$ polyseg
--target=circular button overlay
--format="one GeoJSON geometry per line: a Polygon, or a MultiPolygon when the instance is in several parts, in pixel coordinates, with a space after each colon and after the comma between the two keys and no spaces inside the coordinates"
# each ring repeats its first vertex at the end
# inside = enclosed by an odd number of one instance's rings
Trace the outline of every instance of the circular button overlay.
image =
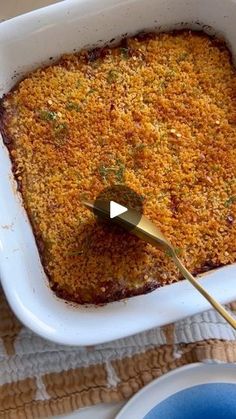
{"type": "Polygon", "coordinates": [[[115,224],[125,225],[126,230],[132,230],[138,225],[143,213],[143,197],[138,194],[130,188],[124,185],[113,185],[106,188],[95,198],[93,212],[101,221],[106,220],[111,222],[115,224]]]}

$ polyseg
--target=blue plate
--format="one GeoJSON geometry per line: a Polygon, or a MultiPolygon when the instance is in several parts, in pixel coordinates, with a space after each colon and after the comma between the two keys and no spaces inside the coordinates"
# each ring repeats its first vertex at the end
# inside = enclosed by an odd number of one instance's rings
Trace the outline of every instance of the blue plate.
{"type": "Polygon", "coordinates": [[[138,393],[127,403],[116,417],[116,419],[236,419],[236,364],[192,364],[175,370],[155,380],[138,393]]]}
{"type": "Polygon", "coordinates": [[[217,384],[207,384],[195,386],[181,391],[169,397],[153,408],[150,412],[145,415],[144,419],[198,419],[202,418],[209,419],[236,419],[236,384],[215,383],[217,384]]]}

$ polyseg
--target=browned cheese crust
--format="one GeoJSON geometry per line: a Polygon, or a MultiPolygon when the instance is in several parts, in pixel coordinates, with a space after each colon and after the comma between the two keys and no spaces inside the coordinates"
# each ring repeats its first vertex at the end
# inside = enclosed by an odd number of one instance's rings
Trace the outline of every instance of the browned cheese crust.
{"type": "Polygon", "coordinates": [[[195,274],[219,266],[234,263],[236,258],[236,75],[227,48],[221,43],[204,35],[187,31],[179,33],[161,34],[129,39],[117,47],[65,55],[55,64],[32,72],[2,99],[0,120],[2,132],[12,160],[13,168],[36,239],[44,268],[49,278],[51,288],[62,298],[80,303],[104,303],[147,292],[182,278],[168,256],[122,230],[113,231],[97,223],[93,215],[81,203],[81,198],[93,199],[107,186],[118,183],[127,185],[143,196],[144,214],[158,226],[177,249],[188,269],[195,274]]]}

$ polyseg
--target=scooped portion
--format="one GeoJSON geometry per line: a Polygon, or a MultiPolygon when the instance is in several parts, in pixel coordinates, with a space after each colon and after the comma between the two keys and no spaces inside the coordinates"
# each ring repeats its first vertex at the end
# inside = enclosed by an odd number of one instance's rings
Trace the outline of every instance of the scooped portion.
{"type": "Polygon", "coordinates": [[[110,225],[97,222],[95,216],[83,205],[82,200],[94,200],[107,188],[118,185],[130,188],[142,199],[143,214],[156,224],[176,248],[186,267],[194,274],[236,261],[236,75],[229,51],[224,44],[203,34],[185,31],[173,33],[141,35],[124,41],[115,48],[105,48],[65,55],[56,63],[45,68],[40,68],[29,74],[1,100],[1,129],[13,163],[13,168],[35,236],[42,262],[52,288],[59,297],[80,303],[104,303],[148,292],[161,286],[182,279],[168,256],[118,227],[110,229],[110,225]]]}

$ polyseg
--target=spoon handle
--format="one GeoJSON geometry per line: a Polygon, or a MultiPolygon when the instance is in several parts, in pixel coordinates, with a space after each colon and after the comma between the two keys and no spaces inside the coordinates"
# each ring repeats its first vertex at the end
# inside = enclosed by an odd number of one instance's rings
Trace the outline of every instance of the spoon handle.
{"type": "Polygon", "coordinates": [[[172,254],[172,257],[176,265],[185,278],[189,280],[192,285],[200,292],[217,311],[236,331],[236,319],[233,318],[220,303],[213,298],[205,289],[192,275],[186,268],[176,254],[172,254]]]}
{"type": "MultiPolygon", "coordinates": [[[[149,219],[144,216],[142,216],[137,226],[133,222],[135,210],[129,209],[128,213],[119,215],[119,217],[115,217],[115,221],[118,222],[122,226],[127,229],[127,223],[129,226],[133,226],[132,233],[147,242],[163,251],[167,251],[182,274],[208,301],[225,320],[236,330],[236,320],[226,311],[224,307],[211,296],[204,288],[192,275],[186,268],[181,261],[177,256],[172,245],[164,236],[160,231],[149,219]],[[127,218],[127,214],[130,216],[127,218]]],[[[83,202],[85,206],[91,210],[95,208],[94,203],[85,201],[87,202],[83,202]]],[[[97,210],[100,215],[104,215],[104,211],[101,210],[101,208],[97,207],[97,210]]]]}

